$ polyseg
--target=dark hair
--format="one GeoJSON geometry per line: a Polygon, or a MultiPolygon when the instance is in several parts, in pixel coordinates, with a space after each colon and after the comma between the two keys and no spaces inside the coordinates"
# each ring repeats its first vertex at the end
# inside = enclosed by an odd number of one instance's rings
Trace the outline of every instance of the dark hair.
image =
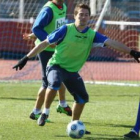
{"type": "Polygon", "coordinates": [[[84,8],[82,9],[87,9],[89,12],[89,16],[91,14],[90,7],[88,5],[81,3],[83,4],[77,4],[74,10],[74,15],[77,15],[79,9],[84,8]]]}

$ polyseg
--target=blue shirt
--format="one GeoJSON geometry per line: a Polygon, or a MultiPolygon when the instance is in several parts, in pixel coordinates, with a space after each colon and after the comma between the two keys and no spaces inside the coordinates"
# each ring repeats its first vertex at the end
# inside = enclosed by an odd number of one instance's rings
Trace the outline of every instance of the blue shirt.
{"type": "Polygon", "coordinates": [[[46,7],[42,8],[42,9],[38,15],[33,25],[32,30],[32,31],[39,40],[42,41],[46,39],[48,35],[48,33],[44,30],[44,26],[45,28],[51,21],[53,17],[53,13],[51,8],[49,7],[46,7]]]}
{"type": "MultiPolygon", "coordinates": [[[[62,41],[63,41],[64,38],[66,34],[67,30],[67,26],[65,25],[62,26],[54,31],[50,34],[47,36],[47,40],[50,44],[54,44],[54,43],[58,44],[62,41]]],[[[93,47],[104,47],[104,42],[109,38],[103,35],[98,32],[96,32],[93,42],[93,47]]],[[[86,27],[82,32],[83,33],[85,33],[89,28],[90,27],[86,27]]]]}

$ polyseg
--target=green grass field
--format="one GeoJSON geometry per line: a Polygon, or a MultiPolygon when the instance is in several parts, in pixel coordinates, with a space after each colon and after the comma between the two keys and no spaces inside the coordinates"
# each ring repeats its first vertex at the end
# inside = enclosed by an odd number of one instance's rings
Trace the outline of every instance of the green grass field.
{"type": "MultiPolygon", "coordinates": [[[[38,90],[41,83],[0,83],[0,112],[1,116],[0,123],[0,140],[60,140],[71,140],[66,133],[66,126],[72,119],[64,114],[60,114],[56,112],[56,107],[58,103],[58,97],[56,97],[51,107],[50,118],[51,122],[42,127],[37,125],[36,121],[30,120],[29,115],[33,108],[38,90]]],[[[81,118],[85,125],[87,130],[91,131],[93,133],[90,135],[86,135],[81,139],[90,140],[119,140],[123,139],[123,134],[127,133],[133,126],[135,122],[139,100],[140,87],[111,86],[103,85],[93,85],[87,84],[86,86],[89,93],[90,101],[86,105],[81,118]]],[[[72,96],[68,93],[66,93],[67,102],[72,107],[73,100],[72,96]]]]}

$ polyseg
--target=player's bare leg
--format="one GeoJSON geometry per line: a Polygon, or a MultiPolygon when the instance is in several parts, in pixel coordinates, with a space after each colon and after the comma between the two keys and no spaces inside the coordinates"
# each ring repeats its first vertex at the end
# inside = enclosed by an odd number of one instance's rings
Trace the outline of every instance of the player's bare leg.
{"type": "Polygon", "coordinates": [[[38,92],[37,97],[33,111],[30,115],[30,117],[31,119],[36,120],[38,119],[41,113],[41,108],[44,102],[44,100],[46,89],[42,87],[41,87],[38,92]]]}
{"type": "Polygon", "coordinates": [[[79,120],[85,105],[85,104],[74,103],[72,109],[72,120],[79,120]]]}
{"type": "Polygon", "coordinates": [[[47,88],[45,96],[44,107],[43,111],[41,115],[38,120],[38,122],[37,122],[39,126],[44,126],[45,124],[45,120],[48,118],[49,114],[49,110],[52,103],[56,95],[57,91],[58,90],[55,90],[47,88]]]}
{"type": "Polygon", "coordinates": [[[70,107],[68,105],[66,101],[65,95],[66,91],[66,89],[63,83],[62,83],[60,88],[59,91],[58,95],[59,97],[59,104],[56,109],[57,112],[67,114],[65,115],[72,116],[72,111],[70,107]]]}
{"type": "Polygon", "coordinates": [[[44,102],[45,95],[46,89],[45,89],[42,87],[41,87],[38,92],[37,99],[35,105],[36,110],[37,109],[41,109],[42,106],[44,102]]]}
{"type": "Polygon", "coordinates": [[[53,101],[56,95],[57,91],[58,90],[55,90],[47,88],[46,92],[45,99],[44,107],[46,108],[50,108],[51,104],[53,101]]]}
{"type": "MultiPolygon", "coordinates": [[[[73,105],[72,112],[72,120],[79,120],[85,105],[85,104],[74,103],[73,105]]],[[[86,130],[85,133],[86,134],[91,134],[91,132],[86,130]]]]}

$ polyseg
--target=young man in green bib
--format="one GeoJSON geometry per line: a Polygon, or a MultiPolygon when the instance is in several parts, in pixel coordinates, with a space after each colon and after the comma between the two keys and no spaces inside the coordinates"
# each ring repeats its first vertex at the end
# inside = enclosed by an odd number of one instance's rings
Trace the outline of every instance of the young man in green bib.
{"type": "Polygon", "coordinates": [[[75,7],[74,14],[74,16],[75,22],[71,24],[67,24],[57,29],[48,36],[47,39],[33,49],[22,59],[12,68],[21,69],[25,66],[28,59],[34,56],[38,53],[42,51],[45,47],[51,44],[57,44],[55,48],[55,51],[52,57],[49,61],[48,63],[46,76],[49,84],[46,91],[45,100],[45,106],[41,115],[38,120],[38,125],[40,126],[44,126],[45,124],[45,119],[49,117],[49,113],[50,107],[55,97],[57,91],[60,87],[62,82],[64,83],[66,87],[73,97],[75,101],[73,105],[72,112],[72,121],[75,120],[79,120],[85,105],[89,100],[89,97],[82,79],[78,72],[82,67],[86,61],[92,48],[93,47],[97,47],[99,42],[101,48],[102,47],[109,47],[117,50],[131,55],[132,56],[139,62],[138,58],[140,58],[140,52],[139,52],[132,50],[123,44],[113,40],[99,33],[94,31],[89,27],[87,26],[88,22],[90,19],[90,9],[88,5],[82,4],[80,4],[75,7]]]}
{"type": "MultiPolygon", "coordinates": [[[[64,0],[51,0],[53,1],[48,1],[43,7],[37,17],[33,25],[32,30],[33,33],[31,34],[26,34],[24,35],[24,39],[29,39],[35,37],[37,37],[35,44],[36,46],[42,42],[40,41],[44,41],[51,32],[65,24],[66,24],[66,14],[67,8],[65,4],[64,5],[64,0]]],[[[46,74],[46,66],[49,60],[52,56],[54,52],[55,47],[46,47],[42,52],[38,54],[38,57],[40,62],[42,73],[42,85],[39,90],[38,93],[34,108],[33,109],[30,115],[30,118],[34,120],[38,119],[41,113],[41,108],[44,102],[45,93],[48,85],[46,74]]],[[[57,112],[64,113],[69,116],[73,115],[72,114],[71,108],[68,105],[65,99],[65,87],[62,82],[61,87],[59,90],[59,104],[57,107],[57,112]]]]}

